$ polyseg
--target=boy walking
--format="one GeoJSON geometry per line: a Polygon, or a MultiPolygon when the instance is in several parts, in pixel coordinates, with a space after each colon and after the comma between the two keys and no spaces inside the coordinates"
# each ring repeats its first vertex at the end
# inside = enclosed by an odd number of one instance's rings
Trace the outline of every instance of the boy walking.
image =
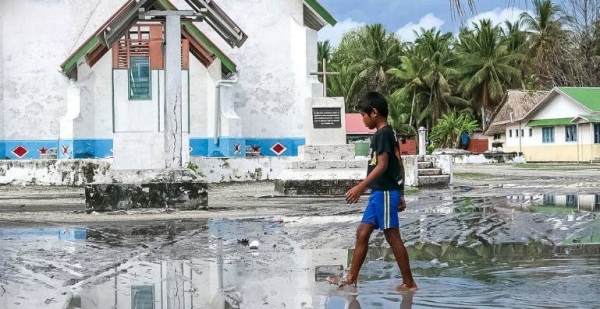
{"type": "Polygon", "coordinates": [[[371,188],[369,199],[356,234],[356,243],[349,275],[340,282],[333,282],[340,284],[351,284],[356,285],[359,272],[367,253],[370,235],[377,228],[384,231],[384,235],[392,250],[402,275],[403,283],[395,289],[402,291],[417,291],[417,286],[412,276],[408,255],[400,235],[399,229],[398,212],[405,210],[406,206],[403,194],[404,182],[404,173],[398,145],[393,129],[387,124],[388,110],[388,104],[384,97],[376,92],[369,92],[359,101],[364,124],[370,129],[378,129],[371,140],[371,155],[365,179],[346,193],[346,203],[357,203],[361,195],[366,188],[371,188]]]}

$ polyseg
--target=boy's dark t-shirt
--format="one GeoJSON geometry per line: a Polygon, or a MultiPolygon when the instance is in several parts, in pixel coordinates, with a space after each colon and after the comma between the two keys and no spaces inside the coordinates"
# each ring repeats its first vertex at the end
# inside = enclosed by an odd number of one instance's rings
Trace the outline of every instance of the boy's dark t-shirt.
{"type": "Polygon", "coordinates": [[[385,152],[388,153],[389,159],[387,168],[382,175],[377,178],[367,186],[372,190],[400,190],[402,182],[399,160],[395,153],[398,146],[394,132],[390,125],[386,125],[386,126],[376,131],[371,142],[371,156],[367,170],[367,175],[371,173],[377,164],[377,156],[385,152]]]}

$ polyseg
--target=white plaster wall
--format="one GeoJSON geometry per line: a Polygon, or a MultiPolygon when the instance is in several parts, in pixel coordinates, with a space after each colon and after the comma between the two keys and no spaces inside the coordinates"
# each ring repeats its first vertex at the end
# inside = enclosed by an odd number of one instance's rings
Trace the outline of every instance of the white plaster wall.
{"type": "MultiPolygon", "coordinates": [[[[129,100],[128,90],[129,92],[128,70],[114,70],[114,96],[115,124],[115,132],[164,132],[165,77],[164,70],[151,70],[151,91],[152,95],[150,100],[129,100]]],[[[182,94],[181,98],[182,110],[182,126],[183,132],[188,132],[188,76],[187,71],[182,71],[182,94]]],[[[111,117],[110,113],[105,117],[111,117]]]]}
{"type": "MultiPolygon", "coordinates": [[[[202,23],[196,23],[237,65],[240,72],[240,80],[233,90],[233,98],[237,113],[241,118],[244,137],[303,137],[303,126],[304,100],[310,96],[307,61],[307,32],[303,25],[302,0],[273,1],[269,0],[231,0],[218,2],[219,6],[233,19],[248,36],[247,42],[240,48],[231,49],[210,27],[202,23]]],[[[174,1],[179,8],[186,7],[184,0],[174,1]]],[[[316,39],[309,42],[316,51],[316,39]]]]}
{"type": "MultiPolygon", "coordinates": [[[[191,114],[190,123],[190,136],[195,137],[203,137],[207,135],[207,104],[210,104],[207,100],[208,83],[207,80],[209,78],[207,69],[194,57],[190,57],[190,110],[191,114]]],[[[218,60],[214,62],[219,62],[220,66],[220,62],[218,60]]]]}
{"type": "Polygon", "coordinates": [[[5,113],[4,106],[4,67],[3,46],[4,37],[3,34],[3,19],[2,15],[4,11],[4,5],[0,1],[0,140],[4,140],[4,117],[5,113]]]}
{"type": "Polygon", "coordinates": [[[205,136],[214,136],[215,132],[215,118],[216,108],[215,104],[216,90],[215,86],[217,81],[221,79],[221,64],[220,60],[216,60],[207,68],[206,89],[206,104],[204,105],[206,116],[206,120],[204,124],[207,135],[205,136]]]}
{"type": "Polygon", "coordinates": [[[80,115],[74,120],[74,138],[113,138],[112,99],[112,52],[109,51],[91,68],[85,63],[79,65],[78,70],[78,79],[76,83],[80,88],[81,92],[81,98],[80,115]]]}
{"type": "MultiPolygon", "coordinates": [[[[68,86],[68,79],[60,73],[60,65],[74,51],[124,3],[120,0],[91,0],[87,1],[65,0],[27,1],[15,0],[2,0],[3,42],[3,60],[4,90],[3,115],[5,119],[4,134],[6,139],[56,139],[59,135],[59,122],[66,112],[66,90],[68,86]]],[[[106,125],[100,118],[96,123],[95,133],[100,137],[105,137],[106,125]]],[[[93,90],[97,98],[105,91],[95,86],[93,90]]],[[[88,119],[82,120],[80,128],[87,125],[88,119]]]]}
{"type": "Polygon", "coordinates": [[[582,106],[566,97],[561,95],[556,95],[548,101],[541,109],[532,115],[532,119],[547,119],[560,118],[575,117],[579,115],[584,115],[592,113],[582,106]]]}

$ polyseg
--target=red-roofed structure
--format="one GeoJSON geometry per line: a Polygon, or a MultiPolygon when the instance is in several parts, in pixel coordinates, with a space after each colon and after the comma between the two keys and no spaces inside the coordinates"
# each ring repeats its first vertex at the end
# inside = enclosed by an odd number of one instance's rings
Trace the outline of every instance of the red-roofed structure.
{"type": "Polygon", "coordinates": [[[377,130],[373,129],[368,129],[364,124],[362,120],[362,115],[359,113],[345,113],[346,133],[348,138],[359,137],[357,138],[367,137],[373,134],[377,130]]]}

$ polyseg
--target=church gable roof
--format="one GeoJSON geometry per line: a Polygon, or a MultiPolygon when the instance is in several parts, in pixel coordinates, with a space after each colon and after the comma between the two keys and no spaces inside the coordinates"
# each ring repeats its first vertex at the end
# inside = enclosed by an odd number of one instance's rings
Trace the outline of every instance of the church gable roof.
{"type": "Polygon", "coordinates": [[[319,30],[328,24],[334,26],[337,22],[333,16],[316,0],[304,0],[304,4],[303,8],[304,12],[304,24],[308,27],[315,30],[319,30]]]}
{"type": "MultiPolygon", "coordinates": [[[[159,10],[177,10],[175,6],[167,0],[129,0],[119,9],[87,40],[61,64],[62,72],[70,78],[76,78],[78,61],[83,57],[91,67],[110,49],[113,42],[123,36],[139,19],[139,10],[142,9],[147,11],[153,8],[159,10]]],[[[221,59],[222,71],[226,74],[236,72],[236,64],[224,53],[190,21],[182,21],[182,35],[190,40],[190,51],[203,65],[208,66],[217,58],[221,59]]],[[[226,40],[231,45],[240,46],[248,37],[211,1],[210,9],[228,26],[233,28],[238,37],[226,40]]],[[[192,4],[200,2],[204,3],[204,0],[187,0],[192,4]]]]}

